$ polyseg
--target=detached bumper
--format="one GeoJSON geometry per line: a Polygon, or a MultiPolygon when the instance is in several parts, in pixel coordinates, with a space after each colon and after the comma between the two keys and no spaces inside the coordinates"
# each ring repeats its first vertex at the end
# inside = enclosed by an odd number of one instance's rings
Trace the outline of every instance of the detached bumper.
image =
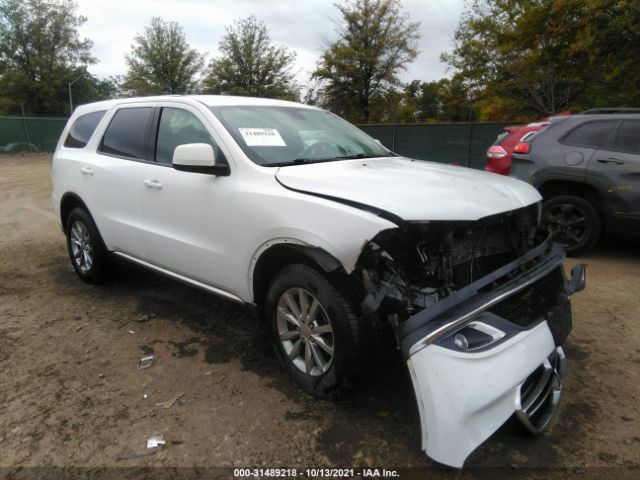
{"type": "Polygon", "coordinates": [[[573,268],[571,279],[567,279],[562,268],[565,253],[549,239],[522,257],[469,285],[430,307],[419,312],[404,323],[399,332],[406,361],[411,374],[420,413],[422,432],[422,448],[434,461],[460,468],[469,454],[516,412],[527,428],[533,432],[543,431],[550,422],[559,402],[564,372],[564,356],[561,346],[571,329],[570,295],[584,288],[585,273],[583,264],[573,268]]]}

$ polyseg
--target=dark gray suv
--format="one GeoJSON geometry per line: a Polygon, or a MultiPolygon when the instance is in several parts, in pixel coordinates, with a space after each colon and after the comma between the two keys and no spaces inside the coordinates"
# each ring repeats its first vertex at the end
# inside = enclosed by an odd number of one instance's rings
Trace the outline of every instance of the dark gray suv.
{"type": "Polygon", "coordinates": [[[556,117],[547,128],[533,137],[527,145],[521,145],[516,149],[524,153],[513,153],[510,175],[528,182],[537,188],[543,196],[543,221],[549,230],[555,232],[557,241],[571,254],[581,253],[593,247],[603,233],[640,241],[640,109],[594,109],[572,116],[556,117]]]}

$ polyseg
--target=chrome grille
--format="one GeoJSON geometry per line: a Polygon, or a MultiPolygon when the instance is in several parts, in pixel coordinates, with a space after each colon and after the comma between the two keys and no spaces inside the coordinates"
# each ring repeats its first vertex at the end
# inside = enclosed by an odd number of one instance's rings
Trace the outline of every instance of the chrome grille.
{"type": "Polygon", "coordinates": [[[542,365],[531,374],[519,388],[516,400],[516,413],[518,418],[531,433],[540,433],[545,430],[551,421],[560,401],[565,373],[565,357],[561,347],[558,348],[544,361],[542,365]]]}

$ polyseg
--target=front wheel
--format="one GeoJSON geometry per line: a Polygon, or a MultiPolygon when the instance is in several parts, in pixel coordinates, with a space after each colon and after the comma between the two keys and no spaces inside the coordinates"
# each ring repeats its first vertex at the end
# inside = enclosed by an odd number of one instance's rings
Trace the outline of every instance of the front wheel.
{"type": "Polygon", "coordinates": [[[576,255],[586,252],[596,244],[601,234],[601,223],[599,214],[593,205],[586,199],[571,195],[564,195],[551,198],[543,203],[542,223],[554,236],[555,240],[564,248],[568,255],[576,255]]]}
{"type": "Polygon", "coordinates": [[[293,381],[309,393],[324,398],[334,398],[352,388],[362,377],[366,360],[367,320],[356,314],[353,304],[323,275],[307,265],[293,264],[282,269],[276,276],[269,290],[265,307],[277,354],[293,381]]]}

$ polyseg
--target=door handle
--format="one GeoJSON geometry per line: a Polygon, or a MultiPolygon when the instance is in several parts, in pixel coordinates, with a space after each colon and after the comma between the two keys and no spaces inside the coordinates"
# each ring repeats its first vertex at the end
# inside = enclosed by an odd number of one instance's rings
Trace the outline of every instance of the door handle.
{"type": "Polygon", "coordinates": [[[155,180],[145,180],[144,183],[147,188],[158,190],[162,189],[163,186],[159,181],[155,180]]]}
{"type": "Polygon", "coordinates": [[[616,158],[611,157],[607,159],[598,159],[597,161],[601,163],[610,164],[616,164],[621,165],[625,163],[624,161],[616,158]]]}
{"type": "Polygon", "coordinates": [[[93,169],[89,167],[82,167],[81,169],[81,173],[84,175],[89,176],[95,175],[93,174],[95,173],[93,169]]]}

